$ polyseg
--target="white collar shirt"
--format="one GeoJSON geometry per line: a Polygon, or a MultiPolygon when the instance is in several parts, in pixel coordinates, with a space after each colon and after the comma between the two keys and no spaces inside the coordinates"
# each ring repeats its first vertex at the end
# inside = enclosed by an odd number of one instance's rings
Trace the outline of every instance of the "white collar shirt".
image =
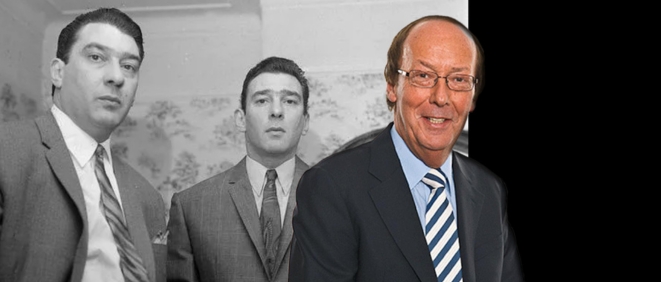
{"type": "MultiPolygon", "coordinates": [[[[277,173],[276,184],[276,191],[281,217],[281,224],[284,224],[284,218],[286,214],[287,206],[295,168],[295,157],[286,161],[279,166],[275,168],[277,173]]],[[[251,184],[257,208],[258,214],[261,214],[261,210],[264,188],[266,184],[266,173],[268,169],[258,162],[247,156],[246,159],[246,167],[250,184],[251,184]]]]}
{"type": "MultiPolygon", "coordinates": [[[[119,262],[119,256],[113,236],[102,210],[101,197],[101,190],[94,171],[95,161],[94,153],[98,144],[93,138],[73,122],[70,117],[60,110],[57,106],[53,105],[51,111],[61,131],[65,143],[69,151],[82,189],[87,215],[87,229],[83,232],[88,232],[88,239],[87,258],[83,273],[82,282],[101,281],[124,281],[119,262]]],[[[109,139],[101,143],[105,150],[104,168],[121,207],[121,200],[115,175],[113,170],[111,153],[109,149],[110,141],[109,139]]]]}

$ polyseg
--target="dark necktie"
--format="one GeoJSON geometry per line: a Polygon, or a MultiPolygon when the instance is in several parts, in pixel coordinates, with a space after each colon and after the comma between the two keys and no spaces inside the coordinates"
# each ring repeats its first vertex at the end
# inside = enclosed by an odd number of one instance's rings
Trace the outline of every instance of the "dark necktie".
{"type": "Polygon", "coordinates": [[[428,187],[431,191],[426,210],[426,238],[437,276],[439,282],[444,281],[463,281],[462,276],[457,227],[451,206],[444,190],[447,182],[445,176],[440,169],[431,169],[422,180],[428,187]]]}
{"type": "Polygon", "coordinates": [[[101,201],[103,205],[103,211],[114,238],[120,258],[120,265],[125,281],[147,282],[149,281],[146,270],[142,263],[141,259],[138,255],[125,222],[123,212],[104,169],[103,159],[105,150],[99,143],[95,152],[96,159],[95,168],[95,173],[101,189],[101,201]]]}
{"type": "Polygon", "coordinates": [[[274,277],[275,271],[275,257],[277,253],[281,229],[280,211],[277,197],[275,181],[277,177],[277,173],[273,168],[266,171],[267,182],[264,188],[262,205],[260,217],[260,221],[265,245],[266,261],[271,277],[274,277]]]}

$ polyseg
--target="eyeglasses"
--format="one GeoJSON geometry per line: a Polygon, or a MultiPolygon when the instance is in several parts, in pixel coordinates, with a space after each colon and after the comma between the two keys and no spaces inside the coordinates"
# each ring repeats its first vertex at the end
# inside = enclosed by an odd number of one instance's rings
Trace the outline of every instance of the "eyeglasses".
{"type": "Polygon", "coordinates": [[[451,74],[445,77],[439,76],[436,73],[417,70],[413,70],[409,72],[401,70],[397,70],[400,74],[408,77],[411,84],[418,87],[427,88],[431,88],[435,86],[439,78],[444,78],[449,89],[457,91],[469,91],[473,89],[478,80],[474,77],[470,75],[460,74],[451,74]]]}

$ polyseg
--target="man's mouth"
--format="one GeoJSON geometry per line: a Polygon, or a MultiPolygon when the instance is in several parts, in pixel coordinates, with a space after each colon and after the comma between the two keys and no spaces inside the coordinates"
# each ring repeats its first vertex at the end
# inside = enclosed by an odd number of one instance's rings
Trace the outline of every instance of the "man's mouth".
{"type": "Polygon", "coordinates": [[[267,132],[284,132],[286,131],[282,128],[278,127],[274,127],[267,129],[266,133],[267,132]]]}
{"type": "Polygon", "coordinates": [[[443,118],[438,118],[428,117],[427,119],[432,123],[436,124],[441,123],[442,123],[447,119],[443,118]]]}
{"type": "Polygon", "coordinates": [[[99,98],[100,100],[116,104],[121,104],[121,100],[115,97],[109,96],[104,96],[99,98]]]}

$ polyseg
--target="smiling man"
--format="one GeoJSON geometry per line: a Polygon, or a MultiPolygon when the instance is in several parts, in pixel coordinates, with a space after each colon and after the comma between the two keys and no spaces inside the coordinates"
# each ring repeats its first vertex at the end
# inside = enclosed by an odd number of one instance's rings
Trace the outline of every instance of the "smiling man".
{"type": "Polygon", "coordinates": [[[307,111],[309,91],[307,81],[298,65],[286,58],[270,57],[260,62],[247,73],[241,95],[241,108],[235,111],[235,124],[245,135],[247,156],[232,168],[173,196],[168,227],[170,234],[168,246],[168,281],[287,281],[288,276],[290,247],[292,239],[291,218],[295,203],[296,186],[301,176],[308,166],[295,155],[300,138],[307,132],[309,117],[307,111]]]}
{"type": "Polygon", "coordinates": [[[120,10],[103,8],[78,16],[62,30],[59,36],[56,58],[52,60],[50,70],[53,93],[53,106],[47,114],[31,120],[0,124],[0,281],[165,281],[166,242],[162,235],[165,231],[165,206],[159,194],[147,181],[128,165],[113,155],[110,149],[110,135],[126,116],[133,103],[138,85],[139,72],[144,55],[141,28],[120,10]]]}
{"type": "Polygon", "coordinates": [[[508,222],[505,185],[498,177],[475,161],[452,151],[477,98],[483,73],[483,53],[478,41],[467,28],[454,19],[443,16],[427,16],[410,23],[396,35],[389,50],[385,70],[387,104],[394,114],[394,122],[371,142],[329,157],[308,170],[301,179],[297,192],[297,207],[293,219],[295,239],[290,266],[290,281],[521,281],[522,277],[515,239],[508,222]]]}

